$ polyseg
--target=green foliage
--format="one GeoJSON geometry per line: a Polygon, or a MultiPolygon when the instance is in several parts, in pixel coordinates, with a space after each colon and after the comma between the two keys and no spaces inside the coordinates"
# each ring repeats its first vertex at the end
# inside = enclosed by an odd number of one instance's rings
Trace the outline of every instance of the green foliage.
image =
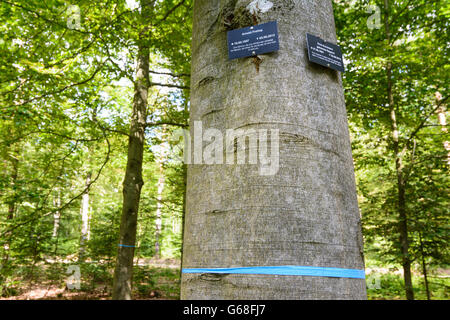
{"type": "MultiPolygon", "coordinates": [[[[136,52],[140,34],[151,25],[151,65],[153,81],[183,87],[189,87],[191,17],[192,1],[157,1],[151,22],[139,20],[138,9],[130,10],[124,0],[90,2],[86,0],[76,1],[80,13],[79,26],[65,1],[32,1],[1,1],[0,8],[2,38],[0,42],[0,187],[0,256],[1,262],[0,283],[18,275],[25,267],[31,278],[39,277],[40,263],[63,260],[78,261],[80,251],[82,195],[89,194],[89,233],[84,260],[88,263],[93,261],[114,262],[117,250],[122,200],[122,184],[127,157],[127,144],[134,85],[136,52]],[[91,176],[90,184],[86,185],[87,176],[91,176]]],[[[149,100],[146,161],[144,167],[146,178],[140,215],[141,232],[138,237],[142,243],[138,256],[154,256],[155,215],[156,205],[155,196],[158,168],[152,149],[161,126],[154,123],[164,122],[183,125],[187,123],[187,108],[188,90],[170,89],[154,85],[149,100]]],[[[161,242],[164,255],[179,256],[180,230],[172,230],[172,216],[181,225],[181,204],[172,199],[168,190],[164,190],[164,215],[161,242]]],[[[108,278],[105,270],[83,263],[84,284],[108,278]]],[[[56,268],[48,279],[57,279],[56,268]]],[[[176,172],[166,172],[171,176],[176,177],[176,172]]],[[[183,198],[183,191],[175,199],[183,198]]]]}
{"type": "MultiPolygon", "coordinates": [[[[155,255],[157,209],[161,210],[162,227],[159,240],[163,258],[178,258],[181,254],[182,230],[186,176],[186,168],[179,160],[181,155],[175,141],[170,141],[177,129],[187,127],[189,112],[191,18],[193,0],[157,0],[152,21],[140,21],[138,9],[130,10],[124,0],[76,1],[81,13],[79,27],[71,25],[66,1],[10,0],[0,2],[0,203],[0,289],[4,297],[19,294],[22,288],[39,280],[54,282],[64,287],[67,264],[81,265],[82,291],[92,291],[97,286],[110,284],[117,250],[122,204],[122,185],[127,159],[127,144],[134,90],[135,62],[140,32],[150,32],[150,80],[155,83],[170,84],[171,88],[158,85],[152,86],[149,97],[143,174],[145,182],[140,201],[136,255],[137,261],[147,261],[155,255]],[[89,195],[90,237],[87,242],[84,263],[80,263],[81,211],[83,193],[89,195]],[[164,176],[164,187],[158,195],[158,183],[164,176]],[[89,175],[92,183],[85,186],[89,175]]],[[[380,274],[381,289],[369,289],[370,299],[403,298],[403,282],[395,270],[401,263],[399,231],[397,170],[392,138],[392,123],[387,94],[388,78],[385,72],[389,61],[392,65],[392,89],[397,117],[406,194],[410,253],[416,271],[413,278],[418,298],[425,298],[421,275],[424,264],[430,271],[431,298],[448,299],[448,281],[436,270],[449,266],[449,212],[447,151],[444,147],[449,135],[438,123],[436,106],[447,107],[450,78],[448,22],[450,8],[447,0],[390,1],[389,16],[390,42],[386,38],[384,1],[335,1],[335,14],[339,40],[347,59],[347,71],[343,75],[365,242],[366,257],[380,268],[386,264],[393,266],[391,272],[380,274]],[[380,28],[368,29],[368,4],[380,7],[380,28]],[[443,97],[436,101],[437,91],[443,97]]],[[[179,270],[136,265],[134,282],[138,295],[144,298],[176,298],[179,294],[179,270]]]]}

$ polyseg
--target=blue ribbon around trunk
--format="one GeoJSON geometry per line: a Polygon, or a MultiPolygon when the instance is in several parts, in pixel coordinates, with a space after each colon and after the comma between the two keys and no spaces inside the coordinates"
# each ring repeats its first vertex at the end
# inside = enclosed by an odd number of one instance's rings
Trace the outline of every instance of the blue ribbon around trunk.
{"type": "Polygon", "coordinates": [[[186,268],[181,271],[184,273],[204,273],[227,274],[246,274],[269,275],[279,275],[302,276],[332,277],[337,278],[346,278],[365,279],[365,271],[356,269],[333,268],[319,267],[295,266],[256,266],[252,267],[219,268],[186,268]]]}

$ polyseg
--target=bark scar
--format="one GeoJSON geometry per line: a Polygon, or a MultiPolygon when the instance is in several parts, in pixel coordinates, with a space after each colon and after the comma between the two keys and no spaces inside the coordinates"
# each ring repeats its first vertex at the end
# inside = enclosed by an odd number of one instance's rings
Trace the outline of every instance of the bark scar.
{"type": "Polygon", "coordinates": [[[223,274],[207,273],[202,273],[204,274],[200,274],[199,279],[205,281],[222,281],[222,280],[226,275],[227,274],[223,274]]]}
{"type": "Polygon", "coordinates": [[[263,59],[258,56],[254,56],[253,58],[252,56],[252,62],[255,66],[257,74],[258,72],[259,74],[260,66],[261,62],[262,64],[263,59]]]}
{"type": "Polygon", "coordinates": [[[197,87],[200,87],[205,85],[215,80],[215,78],[210,76],[208,76],[199,81],[197,87]]]}

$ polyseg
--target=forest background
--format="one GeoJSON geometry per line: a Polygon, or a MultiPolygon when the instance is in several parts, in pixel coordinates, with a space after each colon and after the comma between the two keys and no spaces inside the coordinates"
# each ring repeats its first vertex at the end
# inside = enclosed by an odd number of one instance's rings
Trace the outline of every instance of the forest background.
{"type": "MultiPolygon", "coordinates": [[[[189,126],[190,55],[192,0],[155,0],[148,19],[144,19],[140,2],[120,0],[79,1],[41,0],[0,0],[0,213],[0,296],[6,299],[106,299],[111,297],[123,203],[123,185],[129,154],[130,129],[133,119],[133,100],[139,83],[136,61],[143,47],[149,52],[149,71],[145,77],[149,90],[145,117],[142,171],[143,185],[140,198],[134,261],[133,298],[138,299],[178,299],[187,165],[182,162],[182,130],[189,126]]],[[[413,293],[416,299],[449,299],[450,278],[448,241],[450,140],[446,120],[450,67],[448,62],[450,2],[437,0],[366,1],[362,0],[342,1],[334,0],[337,37],[345,55],[346,72],[342,74],[350,127],[364,239],[367,281],[369,299],[404,299],[413,293]],[[410,270],[411,287],[405,286],[405,271],[410,270]]]]}

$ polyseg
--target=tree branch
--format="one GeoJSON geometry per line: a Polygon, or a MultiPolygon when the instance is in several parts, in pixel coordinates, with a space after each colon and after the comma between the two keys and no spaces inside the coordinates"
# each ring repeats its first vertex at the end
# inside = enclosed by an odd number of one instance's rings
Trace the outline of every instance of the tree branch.
{"type": "Polygon", "coordinates": [[[416,136],[419,131],[425,127],[426,123],[431,116],[436,113],[436,112],[441,106],[449,97],[450,96],[447,96],[439,102],[431,112],[426,116],[415,130],[414,130],[406,141],[407,141],[407,145],[408,147],[412,140],[416,136]]]}
{"type": "Polygon", "coordinates": [[[172,88],[176,88],[186,90],[190,90],[190,88],[186,86],[177,85],[173,84],[164,84],[152,82],[151,81],[150,86],[159,86],[172,88]]]}
{"type": "Polygon", "coordinates": [[[162,23],[163,22],[178,8],[185,3],[185,0],[181,0],[179,3],[172,8],[165,14],[163,18],[156,22],[155,27],[162,23]]]}
{"type": "Polygon", "coordinates": [[[153,74],[164,75],[166,75],[178,78],[185,77],[190,77],[190,75],[188,74],[180,73],[182,74],[177,74],[166,72],[158,72],[150,70],[149,72],[153,74]]]}
{"type": "Polygon", "coordinates": [[[146,123],[146,127],[155,127],[165,125],[175,126],[178,127],[187,128],[190,126],[187,124],[178,123],[167,121],[162,121],[160,122],[150,123],[146,123]]]}
{"type": "Polygon", "coordinates": [[[85,84],[92,80],[102,68],[104,66],[105,62],[103,62],[93,73],[90,77],[79,82],[68,85],[58,90],[51,92],[46,93],[40,96],[32,98],[16,105],[17,106],[22,106],[29,103],[46,97],[49,96],[61,93],[70,88],[85,84]]]}

